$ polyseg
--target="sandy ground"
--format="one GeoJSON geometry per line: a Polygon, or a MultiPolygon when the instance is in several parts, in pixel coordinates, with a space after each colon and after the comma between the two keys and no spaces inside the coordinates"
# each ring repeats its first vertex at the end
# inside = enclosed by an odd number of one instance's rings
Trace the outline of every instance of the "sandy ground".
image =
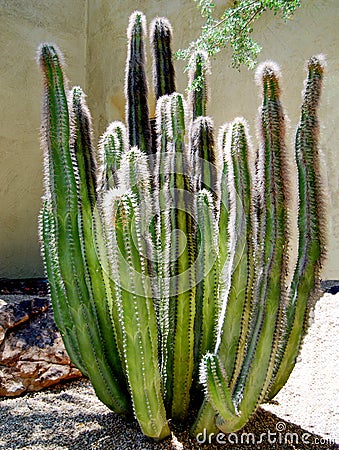
{"type": "Polygon", "coordinates": [[[339,442],[339,294],[335,295],[326,294],[316,305],[314,321],[307,334],[297,363],[287,383],[275,398],[279,405],[265,405],[265,409],[270,411],[282,418],[290,421],[320,435],[330,437],[339,442]]]}
{"type": "Polygon", "coordinates": [[[333,295],[325,294],[316,306],[314,321],[305,340],[299,360],[288,382],[275,399],[277,404],[263,405],[243,430],[236,435],[218,436],[221,445],[212,444],[204,446],[194,437],[189,436],[187,430],[175,430],[172,437],[161,443],[156,444],[144,438],[135,421],[127,422],[110,411],[97,399],[89,382],[84,379],[40,392],[13,399],[5,398],[0,399],[0,450],[28,449],[43,450],[89,450],[93,449],[122,450],[171,449],[175,450],[204,448],[255,449],[290,449],[307,450],[339,448],[339,399],[338,395],[339,327],[339,294],[333,295]]]}

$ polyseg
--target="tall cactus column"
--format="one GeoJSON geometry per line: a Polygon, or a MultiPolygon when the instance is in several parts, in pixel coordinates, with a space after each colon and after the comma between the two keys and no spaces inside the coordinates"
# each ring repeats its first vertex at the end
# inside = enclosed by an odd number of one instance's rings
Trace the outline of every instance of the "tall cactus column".
{"type": "MultiPolygon", "coordinates": [[[[42,45],[40,49],[40,62],[44,75],[45,86],[43,116],[43,139],[45,154],[46,213],[42,214],[42,231],[45,236],[45,256],[48,272],[58,272],[58,277],[53,276],[55,289],[52,290],[52,300],[62,319],[58,325],[65,336],[71,354],[75,354],[75,361],[82,360],[80,367],[88,374],[100,399],[115,411],[122,413],[128,413],[129,403],[123,381],[117,375],[120,367],[113,367],[108,359],[106,343],[102,334],[107,331],[111,340],[108,345],[112,344],[114,349],[114,338],[112,324],[108,324],[106,315],[104,323],[99,321],[102,317],[98,312],[93,296],[90,271],[94,268],[92,259],[87,259],[88,253],[85,249],[87,244],[94,246],[94,242],[86,240],[86,233],[83,228],[88,210],[93,209],[88,197],[87,182],[91,183],[86,173],[84,180],[82,170],[77,165],[75,152],[76,142],[83,143],[86,139],[78,141],[76,132],[71,139],[68,104],[65,92],[63,73],[58,52],[53,46],[42,45]],[[53,260],[48,259],[51,252],[51,244],[53,244],[53,260]],[[47,239],[47,227],[49,227],[49,234],[47,239]],[[59,293],[63,293],[61,297],[57,297],[59,293]],[[69,144],[74,142],[74,147],[69,144]],[[68,328],[70,322],[72,327],[68,328]]],[[[100,277],[100,266],[96,277],[100,277]]],[[[94,186],[91,191],[93,202],[94,186]]]]}
{"type": "Polygon", "coordinates": [[[111,253],[111,272],[115,285],[115,290],[121,325],[123,342],[123,354],[128,382],[133,404],[134,413],[144,434],[157,439],[162,439],[170,434],[163,402],[160,375],[158,363],[158,336],[156,318],[153,301],[150,295],[152,291],[148,285],[145,242],[141,238],[141,212],[135,194],[124,194],[118,190],[111,190],[106,195],[105,204],[107,228],[110,232],[108,242],[111,253]],[[131,232],[133,225],[135,229],[135,234],[131,232]]]}
{"type": "Polygon", "coordinates": [[[172,42],[172,28],[169,22],[166,18],[156,18],[151,22],[150,29],[150,40],[153,53],[153,81],[155,96],[156,100],[165,95],[169,95],[175,92],[175,69],[173,64],[172,49],[171,50],[172,42]]]}
{"type": "MultiPolygon", "coordinates": [[[[258,219],[256,245],[261,251],[255,251],[260,261],[255,261],[255,268],[253,286],[250,293],[251,299],[252,315],[246,336],[247,346],[244,353],[240,352],[237,356],[236,364],[241,366],[237,379],[233,381],[233,398],[240,416],[230,420],[219,420],[218,425],[223,431],[227,432],[241,428],[262,401],[271,379],[274,360],[277,352],[278,335],[283,312],[287,266],[286,240],[289,234],[288,230],[287,213],[289,205],[289,192],[290,187],[286,173],[286,166],[287,153],[284,141],[284,117],[280,102],[279,73],[275,66],[266,64],[258,68],[258,74],[262,82],[262,90],[263,100],[260,112],[260,122],[261,144],[258,158],[256,188],[259,195],[259,209],[255,212],[258,219]]],[[[248,281],[252,280],[249,275],[248,281]]]]}
{"type": "Polygon", "coordinates": [[[136,146],[141,150],[148,154],[152,154],[152,144],[151,131],[149,117],[148,94],[148,86],[146,74],[146,59],[144,38],[146,34],[146,19],[143,13],[136,11],[130,18],[128,30],[128,51],[126,69],[125,89],[126,105],[126,119],[130,145],[136,146]]]}
{"type": "Polygon", "coordinates": [[[195,248],[194,203],[188,172],[189,159],[186,151],[184,138],[185,138],[186,119],[185,102],[181,95],[174,93],[169,98],[167,119],[169,124],[171,144],[170,144],[167,187],[170,202],[168,206],[169,212],[170,229],[173,233],[170,245],[170,316],[172,320],[172,325],[169,331],[172,335],[169,340],[168,344],[171,350],[168,362],[168,385],[167,394],[172,416],[177,420],[184,420],[188,410],[190,398],[189,393],[192,382],[192,376],[194,365],[194,328],[195,306],[195,292],[196,288],[194,268],[195,248]]]}

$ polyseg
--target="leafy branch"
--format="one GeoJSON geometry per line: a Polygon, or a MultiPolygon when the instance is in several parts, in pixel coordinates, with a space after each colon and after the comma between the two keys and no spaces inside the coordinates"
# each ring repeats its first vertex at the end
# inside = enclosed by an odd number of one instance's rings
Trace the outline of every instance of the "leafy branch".
{"type": "Polygon", "coordinates": [[[188,48],[179,50],[176,54],[177,58],[182,59],[189,60],[192,54],[201,51],[206,52],[209,57],[213,57],[224,48],[230,46],[232,51],[232,58],[231,62],[233,67],[239,69],[241,65],[245,65],[250,68],[254,68],[256,64],[257,58],[262,48],[257,42],[252,39],[253,26],[256,20],[258,20],[265,11],[271,10],[275,15],[279,14],[284,21],[286,21],[291,18],[295,11],[301,4],[301,0],[234,0],[232,7],[226,9],[221,17],[215,17],[215,3],[211,0],[195,0],[202,16],[205,19],[200,36],[195,40],[189,44],[188,48]]]}

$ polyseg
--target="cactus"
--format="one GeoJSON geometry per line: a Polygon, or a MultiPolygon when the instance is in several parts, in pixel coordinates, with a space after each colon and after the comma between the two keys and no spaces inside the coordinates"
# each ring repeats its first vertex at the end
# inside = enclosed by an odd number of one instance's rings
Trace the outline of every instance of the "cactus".
{"type": "Polygon", "coordinates": [[[152,144],[151,127],[149,118],[148,95],[148,86],[146,72],[146,59],[145,50],[146,20],[144,15],[137,11],[130,18],[129,26],[127,31],[128,35],[128,51],[126,67],[126,81],[125,85],[126,107],[126,119],[130,145],[138,147],[149,155],[152,151],[152,144]]]}
{"type": "Polygon", "coordinates": [[[150,37],[153,53],[153,81],[156,100],[162,96],[171,94],[175,92],[175,71],[173,63],[171,46],[172,42],[172,28],[167,18],[155,18],[150,25],[150,37]]]}
{"type": "Polygon", "coordinates": [[[207,54],[203,51],[198,51],[191,56],[189,63],[189,84],[188,91],[189,97],[190,111],[192,115],[193,120],[200,116],[206,116],[207,110],[208,95],[207,86],[208,59],[207,54]]]}
{"type": "Polygon", "coordinates": [[[293,161],[285,143],[284,114],[280,100],[280,73],[275,64],[265,63],[257,71],[262,97],[258,126],[259,151],[253,150],[246,121],[240,117],[222,127],[215,143],[213,120],[206,116],[206,86],[199,92],[194,90],[194,80],[203,75],[207,65],[195,54],[190,80],[193,85],[187,100],[175,90],[171,51],[171,27],[166,19],[155,19],[151,25],[156,96],[155,140],[151,141],[145,57],[146,18],[137,11],[131,17],[128,32],[129,41],[126,74],[126,126],[118,121],[109,125],[96,150],[93,144],[90,115],[81,88],[67,89],[60,51],[48,43],[40,46],[39,57],[44,79],[44,96],[42,114],[42,142],[44,150],[45,191],[40,219],[40,236],[55,318],[72,361],[91,381],[98,396],[110,409],[126,416],[134,414],[144,434],[156,440],[170,436],[169,420],[180,423],[186,420],[190,407],[200,408],[191,432],[232,432],[242,428],[260,404],[274,397],[285,383],[293,367],[307,328],[309,314],[320,295],[319,283],[320,271],[325,255],[325,224],[324,203],[319,166],[317,112],[324,69],[322,56],[310,59],[295,147],[299,184],[299,253],[295,270],[289,259],[289,232],[292,213],[290,169],[293,161]]]}

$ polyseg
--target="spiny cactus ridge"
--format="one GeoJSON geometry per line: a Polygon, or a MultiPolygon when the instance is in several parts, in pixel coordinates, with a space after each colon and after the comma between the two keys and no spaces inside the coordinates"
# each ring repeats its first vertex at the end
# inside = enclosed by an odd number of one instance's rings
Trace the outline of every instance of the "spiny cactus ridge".
{"type": "Polygon", "coordinates": [[[150,119],[145,61],[146,18],[138,11],[131,15],[128,31],[128,54],[126,68],[126,126],[120,122],[111,123],[94,149],[90,114],[82,91],[78,86],[68,91],[60,51],[50,44],[40,45],[39,60],[43,75],[42,142],[44,150],[45,190],[40,218],[40,236],[55,318],[71,360],[91,381],[100,400],[114,411],[127,416],[133,413],[145,435],[157,440],[170,436],[169,420],[184,422],[191,406],[201,405],[191,432],[232,432],[242,428],[261,403],[274,397],[287,380],[292,370],[307,328],[309,314],[320,295],[320,271],[325,255],[325,213],[319,161],[317,112],[325,63],[321,55],[309,59],[300,120],[295,141],[299,202],[297,216],[299,232],[299,251],[295,270],[289,258],[292,198],[291,168],[293,161],[285,142],[285,117],[280,100],[280,72],[274,63],[263,63],[256,72],[262,96],[258,125],[259,151],[253,149],[246,121],[241,117],[223,126],[215,141],[213,120],[207,116],[206,55],[197,53],[192,58],[188,99],[176,92],[171,51],[172,29],[166,18],[152,20],[150,33],[153,52],[153,83],[157,102],[155,119],[150,119]]]}

